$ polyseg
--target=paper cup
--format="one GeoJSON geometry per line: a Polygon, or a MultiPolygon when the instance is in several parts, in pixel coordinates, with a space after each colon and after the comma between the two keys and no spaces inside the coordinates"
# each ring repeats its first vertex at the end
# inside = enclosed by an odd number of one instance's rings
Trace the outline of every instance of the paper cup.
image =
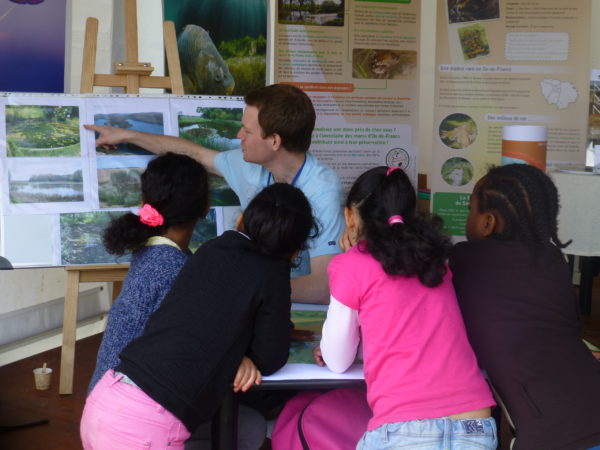
{"type": "Polygon", "coordinates": [[[547,129],[545,126],[525,125],[508,125],[503,127],[502,152],[501,164],[504,165],[515,163],[521,163],[533,165],[544,171],[546,170],[547,136],[547,129]]]}
{"type": "Polygon", "coordinates": [[[51,381],[52,369],[48,368],[45,369],[45,372],[43,372],[43,368],[37,368],[33,370],[35,382],[36,389],[41,390],[46,390],[50,388],[51,381]]]}

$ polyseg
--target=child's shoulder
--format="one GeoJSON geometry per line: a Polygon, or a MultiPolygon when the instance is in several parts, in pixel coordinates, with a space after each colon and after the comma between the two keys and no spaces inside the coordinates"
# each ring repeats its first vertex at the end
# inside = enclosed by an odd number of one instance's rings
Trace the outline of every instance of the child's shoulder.
{"type": "Polygon", "coordinates": [[[330,266],[345,266],[362,267],[379,264],[366,250],[364,243],[360,243],[352,247],[345,252],[336,255],[331,261],[330,266]]]}

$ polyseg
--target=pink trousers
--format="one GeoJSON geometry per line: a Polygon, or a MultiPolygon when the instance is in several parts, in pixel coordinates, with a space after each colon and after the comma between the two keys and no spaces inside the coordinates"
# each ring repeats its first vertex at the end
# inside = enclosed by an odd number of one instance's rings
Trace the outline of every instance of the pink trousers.
{"type": "Polygon", "coordinates": [[[113,370],[109,370],[97,384],[87,398],[80,425],[80,433],[84,449],[88,450],[153,449],[184,449],[184,444],[190,434],[181,421],[148,396],[138,387],[120,381],[122,374],[115,376],[113,370]]]}

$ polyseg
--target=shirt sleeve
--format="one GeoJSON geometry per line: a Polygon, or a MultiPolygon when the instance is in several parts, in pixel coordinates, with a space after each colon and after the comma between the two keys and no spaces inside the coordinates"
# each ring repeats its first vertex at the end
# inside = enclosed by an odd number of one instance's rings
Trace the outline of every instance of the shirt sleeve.
{"type": "Polygon", "coordinates": [[[360,330],[358,316],[358,311],[352,309],[338,301],[332,295],[326,319],[323,326],[322,337],[320,344],[322,355],[329,369],[336,373],[340,373],[346,371],[351,366],[355,359],[360,339],[360,330]]]}
{"type": "Polygon", "coordinates": [[[223,177],[229,186],[236,194],[240,201],[242,208],[246,207],[251,199],[262,189],[261,180],[262,168],[258,165],[244,161],[241,149],[237,149],[218,153],[215,158],[215,168],[223,177]]]}

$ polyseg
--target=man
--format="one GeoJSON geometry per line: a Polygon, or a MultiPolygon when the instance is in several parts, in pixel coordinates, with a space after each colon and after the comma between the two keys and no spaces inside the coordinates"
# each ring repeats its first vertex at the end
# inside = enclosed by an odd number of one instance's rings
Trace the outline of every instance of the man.
{"type": "Polygon", "coordinates": [[[301,253],[299,267],[292,271],[292,299],[299,302],[327,304],[329,300],[327,265],[333,256],[340,251],[337,241],[343,230],[343,218],[341,213],[342,193],[340,181],[334,171],[317,160],[308,150],[316,119],[314,108],[308,96],[301,90],[290,85],[276,84],[253,90],[245,96],[246,107],[242,119],[242,127],[237,135],[241,142],[241,149],[224,152],[218,152],[181,138],[152,134],[112,127],[85,125],[86,129],[98,132],[96,146],[113,147],[121,143],[132,143],[158,154],[170,151],[190,156],[205,166],[210,172],[223,176],[240,199],[242,209],[264,187],[275,182],[289,183],[301,189],[309,199],[319,226],[319,235],[308,243],[308,252],[301,253]]]}

